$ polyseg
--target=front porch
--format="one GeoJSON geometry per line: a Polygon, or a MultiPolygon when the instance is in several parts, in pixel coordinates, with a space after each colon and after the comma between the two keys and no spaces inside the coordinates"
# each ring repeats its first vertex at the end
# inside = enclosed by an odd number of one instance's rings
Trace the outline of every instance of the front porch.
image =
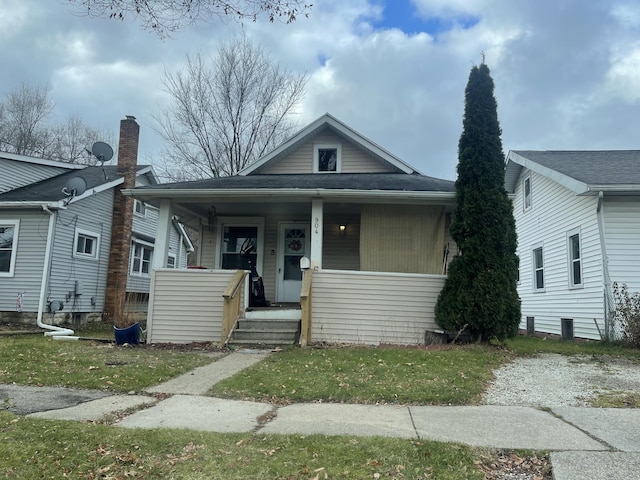
{"type": "MultiPolygon", "coordinates": [[[[425,332],[438,328],[434,319],[434,308],[437,297],[444,284],[445,275],[350,271],[344,270],[310,270],[306,272],[300,295],[300,333],[296,343],[304,346],[312,342],[363,344],[375,345],[382,344],[414,345],[424,343],[425,332]]],[[[230,340],[238,320],[243,318],[248,306],[248,272],[210,269],[190,270],[158,269],[153,272],[147,329],[147,343],[184,343],[208,341],[224,343],[230,340]]]]}

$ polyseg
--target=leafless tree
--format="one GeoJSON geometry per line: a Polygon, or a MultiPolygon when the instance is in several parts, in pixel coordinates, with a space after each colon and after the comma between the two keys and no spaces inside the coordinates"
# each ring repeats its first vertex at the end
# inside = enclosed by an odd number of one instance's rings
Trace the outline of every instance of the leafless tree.
{"type": "Polygon", "coordinates": [[[4,102],[0,103],[0,150],[7,150],[20,154],[29,155],[42,151],[43,147],[42,141],[45,121],[53,113],[54,104],[49,95],[49,86],[38,86],[22,83],[20,87],[10,92],[4,102]]]}
{"type": "Polygon", "coordinates": [[[214,56],[205,57],[201,54],[187,56],[186,70],[173,73],[165,71],[163,84],[171,100],[169,106],[160,109],[155,115],[156,129],[165,141],[164,161],[164,174],[175,181],[232,175],[249,165],[290,136],[297,124],[291,118],[295,108],[304,95],[308,77],[304,74],[294,74],[284,70],[259,47],[253,44],[244,36],[238,36],[221,45],[214,56]]]}
{"type": "Polygon", "coordinates": [[[97,140],[112,141],[112,135],[100,130],[88,126],[76,115],[70,117],[64,124],[50,124],[49,119],[54,110],[54,103],[49,94],[50,90],[48,86],[37,86],[22,82],[20,87],[10,92],[4,100],[0,100],[0,150],[25,155],[52,159],[72,163],[94,164],[96,159],[87,154],[86,150],[97,140]]]}
{"type": "Polygon", "coordinates": [[[240,20],[247,19],[254,22],[260,17],[265,17],[271,22],[279,20],[289,23],[295,21],[299,15],[307,16],[312,6],[303,0],[67,0],[75,6],[75,11],[88,16],[123,20],[127,17],[133,16],[139,20],[144,28],[153,30],[162,37],[166,36],[189,25],[199,22],[209,22],[216,19],[233,18],[240,20]]]}

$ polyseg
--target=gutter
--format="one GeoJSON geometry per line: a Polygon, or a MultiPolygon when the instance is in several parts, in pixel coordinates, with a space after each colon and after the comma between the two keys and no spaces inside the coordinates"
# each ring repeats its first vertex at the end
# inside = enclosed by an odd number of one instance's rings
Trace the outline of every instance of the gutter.
{"type": "Polygon", "coordinates": [[[80,337],[72,337],[74,331],[70,329],[60,327],[43,323],[42,319],[44,312],[46,301],[46,297],[47,285],[50,274],[55,226],[55,212],[51,211],[47,205],[42,205],[42,209],[50,215],[49,222],[45,255],[42,272],[41,287],[37,318],[37,326],[48,331],[43,334],[46,336],[51,336],[57,339],[63,339],[76,340],[80,337]]]}

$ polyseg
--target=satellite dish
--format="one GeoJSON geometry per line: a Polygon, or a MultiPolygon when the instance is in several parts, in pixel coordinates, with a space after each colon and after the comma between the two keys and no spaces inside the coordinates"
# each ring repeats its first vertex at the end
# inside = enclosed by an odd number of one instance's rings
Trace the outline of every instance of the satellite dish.
{"type": "Polygon", "coordinates": [[[81,177],[77,176],[69,179],[63,189],[63,193],[65,193],[65,195],[74,197],[75,196],[82,195],[86,190],[87,185],[85,180],[81,177]]]}
{"type": "Polygon", "coordinates": [[[113,151],[112,147],[108,144],[104,142],[99,141],[94,143],[92,147],[91,152],[101,163],[111,160],[113,156],[113,151]]]}

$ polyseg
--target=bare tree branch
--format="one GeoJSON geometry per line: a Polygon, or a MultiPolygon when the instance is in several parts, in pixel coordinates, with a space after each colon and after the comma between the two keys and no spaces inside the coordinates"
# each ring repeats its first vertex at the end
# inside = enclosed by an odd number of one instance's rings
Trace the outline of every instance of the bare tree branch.
{"type": "Polygon", "coordinates": [[[243,35],[220,46],[215,56],[206,58],[201,54],[187,56],[186,70],[173,73],[165,71],[163,82],[165,90],[171,97],[170,105],[161,109],[154,115],[157,125],[156,129],[165,141],[165,174],[177,180],[182,180],[233,175],[258,159],[291,134],[296,125],[290,118],[305,92],[307,76],[293,74],[283,69],[243,35]]]}
{"type": "Polygon", "coordinates": [[[302,0],[68,0],[79,14],[94,17],[116,19],[123,20],[132,16],[139,20],[143,28],[155,31],[160,37],[165,37],[187,26],[200,22],[208,22],[230,18],[241,20],[257,21],[259,17],[265,17],[271,22],[278,20],[288,23],[295,21],[300,15],[307,16],[313,5],[302,0]]]}

